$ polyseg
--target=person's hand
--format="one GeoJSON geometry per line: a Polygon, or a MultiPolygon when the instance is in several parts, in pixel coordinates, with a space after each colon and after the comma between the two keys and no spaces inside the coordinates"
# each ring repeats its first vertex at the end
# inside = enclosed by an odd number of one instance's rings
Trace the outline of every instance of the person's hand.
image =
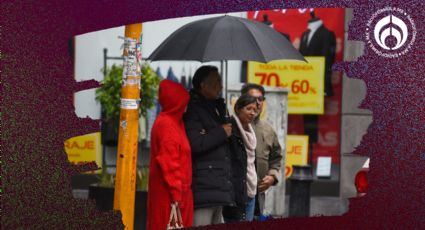
{"type": "Polygon", "coordinates": [[[232,124],[230,123],[226,123],[228,124],[223,124],[222,126],[226,133],[227,137],[231,136],[232,132],[232,124]]]}
{"type": "Polygon", "coordinates": [[[275,178],[273,176],[267,175],[261,180],[261,181],[258,187],[258,189],[260,193],[266,191],[269,187],[273,185],[275,181],[275,178]]]}

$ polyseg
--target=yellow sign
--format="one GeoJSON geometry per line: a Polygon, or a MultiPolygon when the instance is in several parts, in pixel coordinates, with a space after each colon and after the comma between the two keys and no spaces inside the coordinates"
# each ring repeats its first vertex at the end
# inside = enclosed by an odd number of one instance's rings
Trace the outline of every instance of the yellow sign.
{"type": "MultiPolygon", "coordinates": [[[[69,161],[74,164],[80,164],[95,161],[98,166],[101,167],[102,163],[101,149],[100,140],[100,132],[95,132],[97,133],[93,133],[80,136],[73,137],[65,141],[64,145],[66,154],[67,153],[69,161]]],[[[100,169],[96,171],[86,172],[88,173],[100,173],[100,169]]]]}
{"type": "Polygon", "coordinates": [[[308,63],[298,61],[284,60],[273,61],[268,63],[248,62],[248,82],[268,86],[283,87],[289,89],[288,100],[288,114],[324,114],[324,71],[325,61],[324,57],[305,57],[308,63]]]}
{"type": "Polygon", "coordinates": [[[286,158],[285,177],[287,178],[291,176],[292,174],[292,166],[295,165],[307,165],[308,153],[308,139],[309,139],[308,135],[287,135],[286,146],[286,158]]]}

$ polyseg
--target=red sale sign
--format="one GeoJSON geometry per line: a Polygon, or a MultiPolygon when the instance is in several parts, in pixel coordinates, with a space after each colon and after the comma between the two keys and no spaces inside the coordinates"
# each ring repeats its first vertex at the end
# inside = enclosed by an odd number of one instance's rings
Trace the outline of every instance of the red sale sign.
{"type": "MultiPolygon", "coordinates": [[[[332,8],[334,9],[321,8],[316,9],[280,9],[248,12],[248,18],[263,22],[270,25],[276,30],[289,39],[295,47],[308,54],[303,56],[325,56],[327,55],[309,55],[317,51],[311,48],[316,45],[318,49],[328,47],[323,43],[328,41],[326,34],[332,34],[331,38],[334,39],[334,48],[330,48],[334,55],[332,61],[342,61],[344,43],[344,9],[332,8]],[[312,31],[316,31],[316,35],[311,35],[312,31]],[[321,27],[316,27],[319,23],[321,27]],[[314,14],[310,13],[314,10],[314,14]]],[[[342,86],[342,73],[334,72],[330,71],[329,65],[329,71],[326,75],[329,82],[328,86],[332,92],[324,97],[324,114],[318,116],[317,138],[317,142],[312,144],[313,153],[312,158],[313,162],[317,162],[317,157],[322,156],[331,156],[333,163],[339,163],[340,157],[341,116],[342,86]]],[[[288,119],[288,134],[297,135],[301,135],[305,134],[304,123],[304,115],[289,114],[288,119]]],[[[263,84],[266,85],[274,85],[276,80],[270,76],[263,84]],[[270,83],[266,81],[270,79],[270,83]]],[[[301,82],[296,84],[300,90],[302,89],[301,82]]],[[[327,57],[327,65],[331,64],[329,57],[327,57]]]]}

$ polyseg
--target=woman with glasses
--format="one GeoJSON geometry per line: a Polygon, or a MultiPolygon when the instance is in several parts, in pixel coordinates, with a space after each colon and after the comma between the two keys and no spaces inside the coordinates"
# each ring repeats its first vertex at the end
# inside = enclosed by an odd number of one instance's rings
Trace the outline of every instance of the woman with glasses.
{"type": "MultiPolygon", "coordinates": [[[[264,87],[256,84],[248,83],[243,86],[241,90],[241,95],[249,95],[258,99],[258,116],[253,120],[252,126],[255,132],[257,140],[256,153],[256,167],[258,179],[258,186],[256,198],[258,200],[257,204],[256,213],[260,220],[269,218],[265,212],[265,192],[271,187],[276,185],[281,178],[280,171],[282,164],[283,153],[276,133],[270,124],[266,121],[259,118],[266,100],[264,87]]],[[[279,200],[275,200],[275,202],[279,202],[279,200]]]]}

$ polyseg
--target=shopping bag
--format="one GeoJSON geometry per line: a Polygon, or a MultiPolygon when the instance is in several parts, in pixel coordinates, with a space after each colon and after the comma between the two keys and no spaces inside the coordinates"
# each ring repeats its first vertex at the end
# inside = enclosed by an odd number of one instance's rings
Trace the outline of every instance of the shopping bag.
{"type": "Polygon", "coordinates": [[[175,203],[171,204],[171,210],[170,215],[169,222],[167,225],[167,230],[172,229],[180,229],[184,227],[183,224],[180,208],[179,209],[178,203],[175,203]]]}

